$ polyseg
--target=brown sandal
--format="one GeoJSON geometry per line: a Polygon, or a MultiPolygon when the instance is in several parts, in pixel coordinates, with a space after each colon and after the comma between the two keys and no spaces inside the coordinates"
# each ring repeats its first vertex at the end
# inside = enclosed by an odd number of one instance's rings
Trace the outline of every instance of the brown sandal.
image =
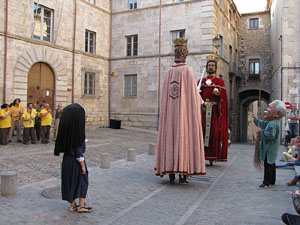
{"type": "Polygon", "coordinates": [[[88,213],[93,211],[94,210],[90,207],[88,207],[84,205],[83,206],[79,205],[81,206],[78,206],[77,211],[80,213],[88,213]]]}
{"type": "Polygon", "coordinates": [[[75,203],[73,206],[72,204],[69,210],[70,212],[74,212],[77,211],[78,207],[79,206],[75,203]]]}

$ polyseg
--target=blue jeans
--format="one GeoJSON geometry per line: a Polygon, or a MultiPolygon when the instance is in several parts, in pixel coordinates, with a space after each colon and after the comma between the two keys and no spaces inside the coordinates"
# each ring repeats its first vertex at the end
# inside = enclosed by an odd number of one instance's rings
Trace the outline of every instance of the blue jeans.
{"type": "Polygon", "coordinates": [[[296,165],[300,165],[300,161],[296,161],[294,162],[288,162],[276,165],[278,166],[276,167],[284,167],[296,165]]]}
{"type": "Polygon", "coordinates": [[[298,123],[289,123],[290,135],[291,138],[293,138],[297,136],[298,136],[298,123]]]}

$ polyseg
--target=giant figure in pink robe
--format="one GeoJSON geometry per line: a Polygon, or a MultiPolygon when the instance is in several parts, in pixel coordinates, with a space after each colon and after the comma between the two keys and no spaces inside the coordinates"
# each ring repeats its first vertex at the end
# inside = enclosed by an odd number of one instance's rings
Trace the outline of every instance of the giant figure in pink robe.
{"type": "Polygon", "coordinates": [[[186,176],[195,175],[206,175],[204,147],[201,120],[201,106],[202,100],[197,89],[197,85],[192,68],[185,64],[185,60],[188,52],[186,47],[187,39],[175,39],[175,64],[167,71],[161,95],[161,101],[158,139],[157,150],[157,158],[155,172],[157,176],[163,176],[169,174],[170,183],[174,181],[176,173],[180,174],[178,182],[186,184],[186,176]]]}

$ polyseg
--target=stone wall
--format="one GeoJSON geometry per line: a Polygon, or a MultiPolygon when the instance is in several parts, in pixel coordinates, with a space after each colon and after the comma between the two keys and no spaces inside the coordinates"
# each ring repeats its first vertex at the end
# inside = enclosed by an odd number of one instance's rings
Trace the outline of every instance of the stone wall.
{"type": "MultiPolygon", "coordinates": [[[[272,99],[281,99],[285,102],[289,102],[298,104],[298,108],[299,110],[300,100],[299,95],[300,91],[299,87],[300,73],[300,48],[299,44],[300,40],[300,2],[296,0],[282,1],[284,0],[273,0],[271,10],[271,33],[272,59],[273,63],[272,80],[272,99]]],[[[282,127],[282,132],[284,135],[284,127],[282,127]]],[[[286,122],[287,118],[284,118],[283,121],[286,122]]]]}
{"type": "Polygon", "coordinates": [[[259,90],[261,90],[261,100],[269,99],[271,92],[271,69],[272,71],[270,36],[270,14],[269,10],[264,12],[242,14],[238,24],[239,38],[239,58],[238,65],[241,72],[239,87],[239,101],[238,105],[239,111],[240,129],[239,140],[243,141],[247,141],[247,131],[248,135],[252,136],[251,124],[249,118],[249,105],[259,99],[259,90]],[[259,76],[255,79],[251,79],[249,76],[249,64],[250,60],[259,60],[259,76]],[[258,19],[258,28],[250,28],[250,19],[258,19]]]}
{"type": "MultiPolygon", "coordinates": [[[[87,110],[87,116],[89,124],[93,124],[108,125],[108,117],[109,63],[109,37],[110,33],[109,26],[110,17],[109,6],[109,0],[103,1],[97,1],[96,5],[92,5],[85,0],[77,0],[76,32],[74,79],[74,90],[72,90],[72,81],[74,17],[74,1],[70,0],[61,1],[59,0],[40,0],[39,4],[54,11],[53,38],[51,42],[43,41],[32,38],[32,30],[34,23],[34,1],[24,1],[10,0],[8,7],[8,37],[7,54],[8,60],[7,64],[6,97],[6,102],[10,103],[17,97],[21,98],[23,105],[27,104],[28,73],[33,64],[40,62],[45,63],[51,67],[55,77],[55,87],[54,104],[61,103],[65,106],[72,102],[72,91],[74,91],[74,102],[80,102],[87,110]],[[84,71],[96,72],[96,82],[95,86],[97,95],[93,96],[84,96],[82,86],[84,79],[84,71]],[[96,53],[93,54],[85,52],[85,29],[96,32],[96,53]]],[[[0,51],[4,52],[4,42],[5,22],[1,16],[0,29],[0,51]]],[[[0,84],[2,90],[0,94],[1,101],[3,100],[4,72],[0,73],[0,84]]],[[[5,1],[1,1],[0,6],[5,16],[5,1]]],[[[0,71],[3,71],[4,64],[0,64],[0,71]]],[[[0,55],[2,61],[4,54],[0,55]]]]}
{"type": "Polygon", "coordinates": [[[222,74],[227,87],[229,86],[229,45],[233,46],[234,55],[237,44],[236,21],[239,17],[233,12],[232,22],[228,17],[228,10],[230,6],[230,2],[226,1],[223,9],[218,6],[218,2],[214,0],[194,0],[175,3],[171,0],[162,1],[161,10],[161,57],[160,80],[159,77],[159,1],[138,1],[138,8],[134,10],[130,10],[126,0],[120,4],[113,0],[112,19],[113,34],[112,35],[112,71],[116,72],[116,76],[111,79],[111,119],[121,119],[123,124],[135,126],[139,126],[156,129],[158,122],[158,108],[159,102],[158,89],[162,87],[165,74],[167,70],[174,62],[174,55],[172,51],[172,31],[181,30],[185,30],[185,37],[188,38],[188,44],[189,54],[187,60],[187,64],[193,68],[196,80],[198,80],[206,63],[206,56],[213,53],[215,50],[212,46],[212,39],[218,34],[224,35],[224,58],[220,60],[218,73],[222,74]],[[124,74],[137,74],[137,97],[124,97],[124,74]],[[130,57],[126,57],[126,36],[138,34],[138,56],[130,57]],[[217,22],[220,18],[224,20],[224,25],[217,22]]]}
{"type": "Polygon", "coordinates": [[[299,31],[300,27],[300,5],[299,1],[287,1],[277,0],[273,2],[271,10],[272,27],[271,32],[274,37],[272,40],[272,57],[274,62],[273,75],[272,79],[274,88],[272,92],[274,96],[282,98],[284,101],[288,101],[294,103],[299,103],[299,83],[300,53],[300,49],[299,45],[300,37],[299,31]],[[281,93],[276,93],[276,87],[280,86],[282,91],[281,93]]]}
{"type": "Polygon", "coordinates": [[[270,82],[272,66],[271,57],[270,32],[270,12],[266,11],[266,12],[243,14],[242,15],[239,22],[239,66],[241,69],[243,74],[242,78],[244,82],[239,91],[243,91],[246,89],[255,89],[259,88],[270,92],[271,87],[270,82]],[[253,80],[249,79],[249,60],[258,58],[260,65],[260,72],[258,80],[253,80]],[[259,23],[258,28],[250,28],[250,19],[255,19],[253,18],[258,18],[259,23]]]}

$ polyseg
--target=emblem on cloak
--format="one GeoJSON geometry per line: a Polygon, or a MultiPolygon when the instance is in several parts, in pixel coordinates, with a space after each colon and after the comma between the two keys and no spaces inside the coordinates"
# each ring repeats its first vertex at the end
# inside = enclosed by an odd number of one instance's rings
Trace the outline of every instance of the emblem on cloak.
{"type": "Polygon", "coordinates": [[[170,98],[171,96],[174,100],[175,99],[179,97],[180,86],[178,82],[174,81],[170,83],[170,98]]]}

